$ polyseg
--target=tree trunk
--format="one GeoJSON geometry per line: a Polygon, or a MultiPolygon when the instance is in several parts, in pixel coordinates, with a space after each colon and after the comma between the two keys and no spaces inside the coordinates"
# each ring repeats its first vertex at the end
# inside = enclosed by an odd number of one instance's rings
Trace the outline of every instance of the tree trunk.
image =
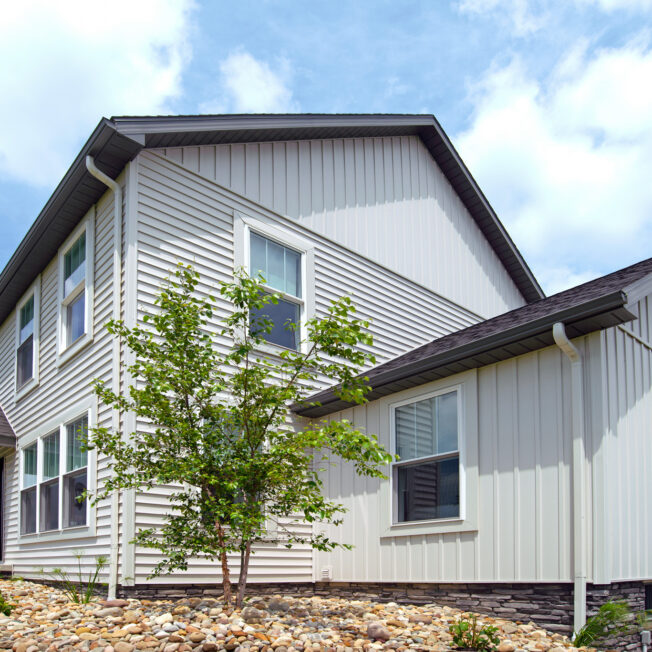
{"type": "Polygon", "coordinates": [[[220,557],[222,569],[222,581],[224,593],[224,606],[231,606],[232,596],[232,592],[227,552],[224,542],[224,532],[220,523],[217,523],[218,537],[220,548],[220,557]]]}
{"type": "Polygon", "coordinates": [[[251,541],[247,541],[242,555],[241,556],[241,565],[239,574],[238,587],[236,601],[236,607],[240,608],[243,602],[246,586],[248,573],[248,569],[251,551],[251,541]]]}

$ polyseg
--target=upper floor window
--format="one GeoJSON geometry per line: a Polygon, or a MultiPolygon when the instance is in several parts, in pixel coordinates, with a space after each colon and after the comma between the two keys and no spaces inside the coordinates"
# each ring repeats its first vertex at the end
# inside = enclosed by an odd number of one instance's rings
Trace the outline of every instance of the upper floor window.
{"type": "Polygon", "coordinates": [[[88,509],[87,500],[83,497],[88,485],[88,453],[83,448],[83,443],[86,439],[88,430],[88,416],[85,414],[65,424],[39,439],[22,451],[22,473],[20,510],[21,534],[31,534],[57,531],[86,525],[88,520],[87,513],[88,509]]]}
{"type": "Polygon", "coordinates": [[[392,472],[394,489],[394,521],[398,523],[460,517],[460,471],[458,390],[441,393],[421,400],[409,402],[393,408],[394,448],[400,459],[393,466],[392,472]]]}
{"type": "Polygon", "coordinates": [[[81,235],[64,255],[64,277],[63,298],[65,314],[64,322],[65,336],[65,345],[69,346],[86,333],[85,312],[86,300],[85,291],[86,261],[86,234],[81,235]]]}
{"type": "Polygon", "coordinates": [[[301,327],[304,305],[302,286],[302,253],[280,243],[252,231],[250,235],[250,276],[261,275],[265,280],[265,285],[270,291],[282,295],[277,304],[268,303],[263,309],[252,313],[252,330],[263,317],[274,323],[270,333],[263,333],[263,337],[269,342],[290,349],[298,349],[301,338],[301,327]]]}
{"type": "Polygon", "coordinates": [[[59,338],[59,362],[64,361],[92,339],[93,266],[93,211],[75,231],[61,248],[59,254],[60,284],[59,295],[60,299],[59,318],[60,329],[59,338]]]}
{"type": "Polygon", "coordinates": [[[31,389],[38,381],[39,308],[40,292],[40,277],[35,282],[18,304],[16,314],[16,366],[15,375],[17,396],[31,389]]]}

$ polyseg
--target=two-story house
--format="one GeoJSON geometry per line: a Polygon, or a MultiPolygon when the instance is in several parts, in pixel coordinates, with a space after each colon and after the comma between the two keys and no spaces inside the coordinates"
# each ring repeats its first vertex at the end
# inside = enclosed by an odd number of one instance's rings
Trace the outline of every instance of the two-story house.
{"type": "MultiPolygon", "coordinates": [[[[347,293],[371,324],[379,366],[369,371],[373,389],[368,405],[353,408],[338,401],[327,387],[318,387],[322,408],[295,407],[299,418],[349,418],[378,434],[387,448],[401,456],[384,481],[359,480],[345,464],[326,477],[326,490],[350,509],[337,536],[356,545],[351,552],[317,553],[308,548],[261,544],[252,558],[251,583],[444,601],[565,629],[583,622],[585,611],[610,595],[626,594],[636,607],[643,607],[646,580],[652,579],[652,442],[648,424],[652,415],[652,260],[546,299],[524,260],[436,120],[430,115],[276,115],[115,118],[100,122],[0,276],[0,458],[2,473],[2,561],[8,570],[34,578],[38,567],[71,567],[74,550],[83,549],[88,563],[100,553],[111,559],[105,576],[111,593],[181,593],[188,585],[213,590],[220,579],[217,566],[197,558],[186,572],[147,580],[159,556],[131,543],[137,528],[157,526],[169,507],[167,486],[146,492],[125,491],[93,506],[75,499],[86,489],[95,490],[111,472],[111,460],[81,449],[78,434],[94,423],[130,431],[143,426],[132,413],[121,416],[97,402],[90,385],[95,377],[121,388],[132,382],[125,370],[130,355],[103,327],[112,316],[133,327],[151,310],[159,284],[179,260],[196,266],[205,292],[232,276],[234,268],[263,269],[270,285],[284,295],[278,314],[299,324],[324,310],[329,300],[347,293]]],[[[269,336],[275,346],[297,347],[296,339],[280,328],[269,336]]]]}

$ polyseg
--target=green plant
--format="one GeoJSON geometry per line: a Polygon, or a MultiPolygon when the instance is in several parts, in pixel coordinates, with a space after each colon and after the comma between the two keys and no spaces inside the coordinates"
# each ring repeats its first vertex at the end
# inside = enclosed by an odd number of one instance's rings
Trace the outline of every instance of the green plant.
{"type": "MultiPolygon", "coordinates": [[[[298,543],[322,550],[351,546],[330,539],[321,528],[296,528],[298,523],[340,523],[344,507],[322,494],[324,468],[339,461],[349,462],[358,474],[379,479],[392,459],[374,436],[361,432],[349,421],[298,422],[289,410],[293,404],[301,403],[324,382],[336,384],[336,392],[345,402],[363,404],[368,387],[360,370],[373,362],[368,321],[357,318],[349,296],[336,300],[301,327],[305,338],[298,350],[280,349],[271,354],[265,338],[272,332],[273,322],[262,315],[283,296],[269,292],[262,278],[252,278],[240,271],[220,287],[221,299],[207,295],[196,270],[180,264],[156,295],[157,310],[143,317],[144,325],[129,329],[121,321],[107,323],[107,329],[135,354],[135,362],[127,367],[134,381],[121,395],[98,379],[94,391],[106,406],[136,414],[139,428],[125,439],[121,431],[100,427],[92,428],[89,446],[112,458],[112,472],[92,501],[106,497],[114,490],[129,489],[146,490],[157,485],[173,485],[172,506],[159,528],[138,530],[135,540],[140,545],[161,551],[163,560],[152,570],[152,575],[187,569],[189,558],[200,557],[220,563],[225,604],[232,602],[231,564],[238,565],[237,606],[243,602],[250,559],[255,542],[277,543],[289,548],[298,543]]],[[[297,325],[291,322],[284,327],[293,330],[297,325]]]]}
{"type": "Polygon", "coordinates": [[[477,615],[473,614],[470,619],[461,618],[449,627],[449,631],[453,636],[453,642],[456,647],[461,649],[486,650],[493,650],[499,643],[499,639],[496,635],[498,628],[490,625],[486,625],[482,628],[478,628],[477,615]]]}
{"type": "Polygon", "coordinates": [[[72,554],[77,560],[77,570],[76,574],[72,574],[60,568],[53,568],[50,572],[41,568],[40,573],[49,577],[54,580],[58,588],[66,594],[70,602],[85,604],[90,602],[95,595],[98,587],[103,585],[99,580],[100,574],[107,565],[108,561],[106,556],[100,555],[95,558],[94,570],[89,571],[88,575],[85,578],[82,568],[83,551],[73,549],[72,554]]]}
{"type": "Polygon", "coordinates": [[[586,647],[603,638],[629,632],[632,628],[632,620],[631,613],[627,604],[625,601],[608,601],[601,606],[596,614],[588,618],[585,624],[575,635],[573,639],[573,645],[576,647],[586,647]]]}
{"type": "Polygon", "coordinates": [[[8,603],[3,595],[0,592],[0,613],[6,616],[10,615],[15,605],[8,603]]]}

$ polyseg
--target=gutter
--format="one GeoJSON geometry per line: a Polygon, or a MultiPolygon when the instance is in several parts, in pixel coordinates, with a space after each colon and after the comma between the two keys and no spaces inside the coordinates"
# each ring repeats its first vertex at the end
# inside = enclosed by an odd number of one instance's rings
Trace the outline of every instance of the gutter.
{"type": "MultiPolygon", "coordinates": [[[[92,156],[87,155],[85,161],[89,173],[103,183],[114,193],[113,247],[113,269],[112,282],[113,286],[112,297],[112,319],[118,321],[121,316],[121,281],[122,259],[121,251],[122,245],[122,190],[119,184],[98,169],[92,156]]],[[[116,490],[112,493],[111,506],[111,522],[110,545],[109,574],[108,599],[115,599],[118,579],[119,523],[120,492],[116,490]]],[[[120,366],[121,345],[120,338],[114,336],[112,355],[112,389],[117,395],[120,390],[120,366]]],[[[120,411],[114,408],[112,412],[112,427],[115,432],[120,429],[120,411]]]]}
{"type": "Polygon", "coordinates": [[[556,344],[571,362],[572,437],[572,490],[573,512],[573,539],[572,548],[574,583],[574,632],[577,633],[586,622],[586,586],[587,582],[586,561],[586,520],[584,470],[585,462],[584,431],[583,364],[580,352],[569,340],[563,323],[558,322],[553,325],[553,337],[556,344]]]}
{"type": "MultiPolygon", "coordinates": [[[[408,380],[416,376],[487,353],[499,348],[511,345],[528,338],[546,335],[555,322],[572,321],[569,326],[611,311],[622,309],[628,297],[619,289],[582,304],[561,309],[503,330],[498,329],[494,332],[472,341],[413,361],[409,359],[402,365],[383,371],[384,363],[363,373],[368,376],[372,391],[366,396],[369,401],[384,395],[376,393],[391,383],[408,380]]],[[[332,387],[307,397],[304,401],[291,406],[291,410],[300,416],[313,418],[351,407],[354,404],[342,402],[332,387]],[[318,406],[310,404],[317,401],[318,406]]],[[[456,336],[479,325],[475,324],[463,330],[445,335],[440,339],[456,336]]],[[[431,342],[401,356],[413,356],[416,351],[433,343],[431,342]]],[[[505,319],[504,314],[491,319],[505,319]]],[[[630,314],[630,318],[634,319],[636,315],[630,314]]]]}

